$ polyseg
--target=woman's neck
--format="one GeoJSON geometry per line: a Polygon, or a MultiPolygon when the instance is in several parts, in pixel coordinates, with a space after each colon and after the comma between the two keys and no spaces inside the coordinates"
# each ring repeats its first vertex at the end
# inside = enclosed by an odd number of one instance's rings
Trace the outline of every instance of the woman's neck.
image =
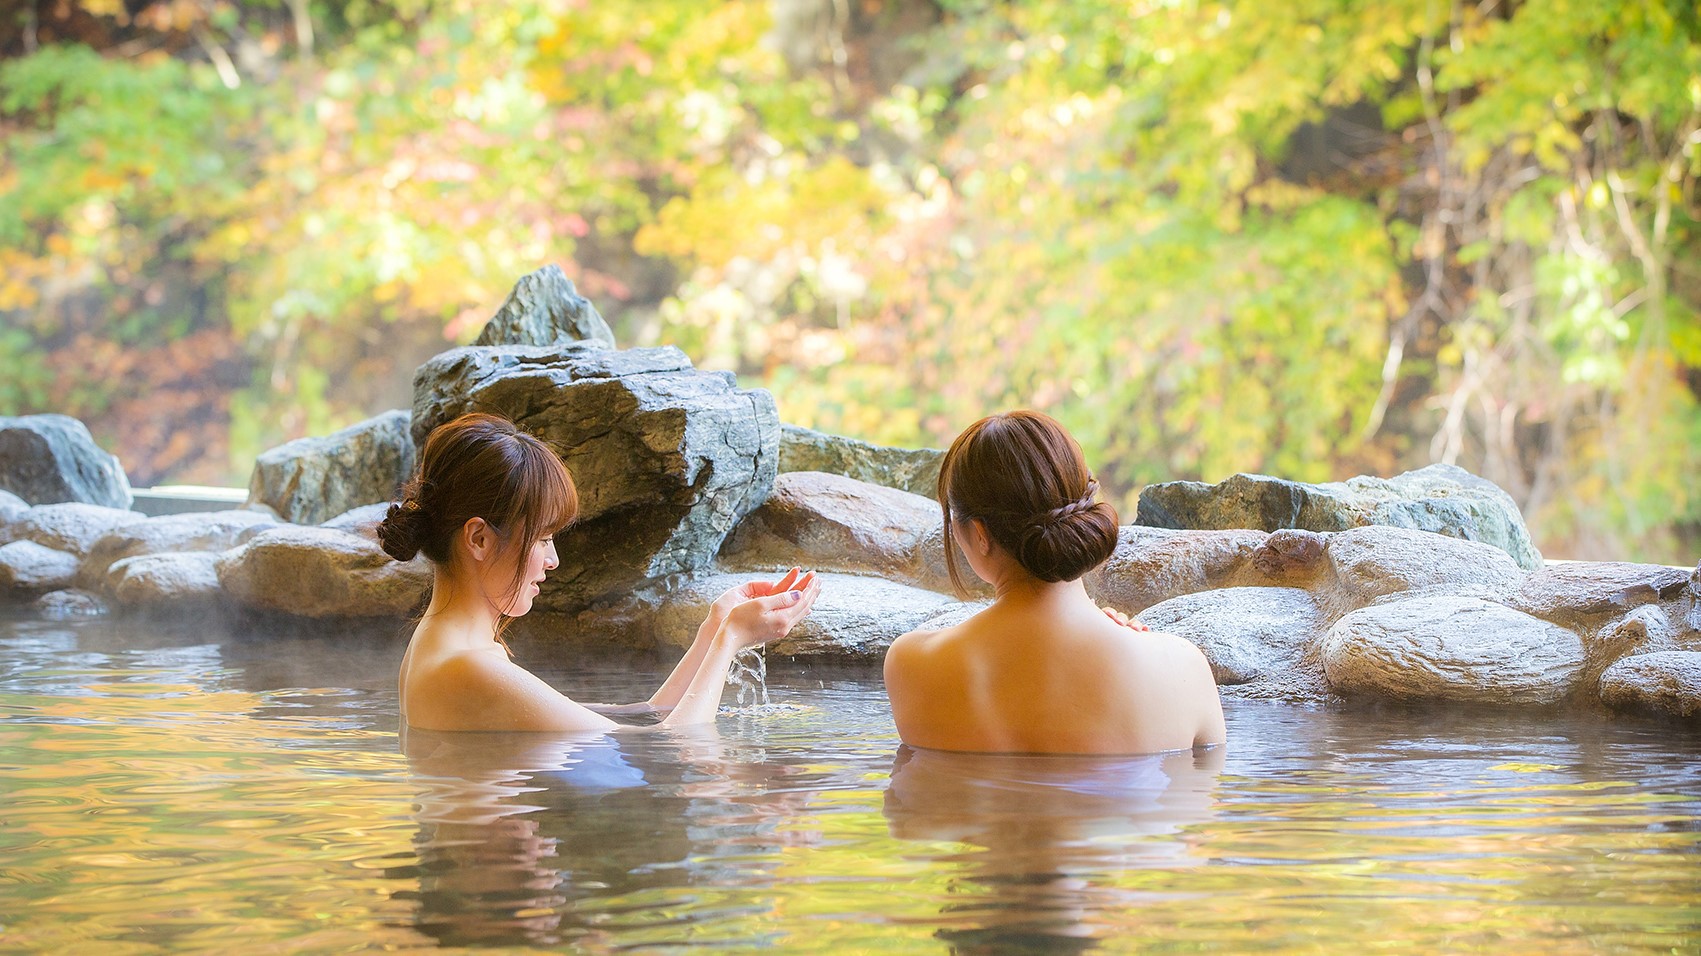
{"type": "Polygon", "coordinates": [[[994,584],[995,599],[997,603],[1030,605],[1080,601],[1090,601],[1084,586],[1084,579],[1058,582],[1046,582],[1018,569],[1012,569],[998,577],[994,584]]]}
{"type": "Polygon", "coordinates": [[[494,643],[500,618],[476,581],[470,581],[448,568],[434,567],[433,584],[430,602],[421,619],[422,630],[428,629],[437,642],[464,645],[470,648],[480,648],[494,643]]]}

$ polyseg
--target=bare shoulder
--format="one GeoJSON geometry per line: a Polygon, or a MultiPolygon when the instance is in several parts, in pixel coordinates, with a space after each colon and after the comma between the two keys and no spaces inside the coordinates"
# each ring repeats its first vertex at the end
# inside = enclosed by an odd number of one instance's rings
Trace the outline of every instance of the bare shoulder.
{"type": "Polygon", "coordinates": [[[450,730],[606,730],[615,726],[613,722],[580,706],[494,648],[490,650],[463,651],[443,657],[428,673],[415,673],[412,689],[415,693],[409,713],[410,722],[425,729],[450,730]]]}
{"type": "Polygon", "coordinates": [[[886,680],[891,681],[896,670],[900,676],[914,668],[927,666],[927,662],[938,660],[955,642],[962,624],[942,628],[911,631],[896,638],[889,647],[885,660],[886,680]]]}

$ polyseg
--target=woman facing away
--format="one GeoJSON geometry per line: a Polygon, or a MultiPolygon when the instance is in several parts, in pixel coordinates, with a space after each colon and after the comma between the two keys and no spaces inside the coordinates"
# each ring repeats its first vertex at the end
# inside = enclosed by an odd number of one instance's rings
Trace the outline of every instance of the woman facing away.
{"type": "MultiPolygon", "coordinates": [[[[1088,597],[1081,577],[1108,558],[1117,544],[1118,518],[1112,505],[1094,500],[1097,488],[1078,445],[1057,421],[1037,412],[1017,411],[981,419],[958,436],[943,460],[937,487],[945,523],[973,572],[996,589],[993,605],[951,628],[905,634],[892,644],[885,661],[885,679],[899,736],[909,745],[947,751],[1076,754],[1139,754],[1182,749],[1225,742],[1224,721],[1213,675],[1202,653],[1182,637],[1141,630],[1120,613],[1099,607],[1088,597]]],[[[955,586],[964,589],[954,547],[946,545],[947,568],[955,586]]]]}
{"type": "MultiPolygon", "coordinates": [[[[410,727],[440,731],[607,731],[623,726],[565,696],[512,660],[501,635],[507,620],[528,613],[547,572],[558,565],[553,536],[577,517],[578,496],[564,464],[547,445],[498,416],[472,413],[434,429],[423,448],[417,473],[378,527],[379,542],[390,556],[404,562],[423,552],[434,567],[431,598],[404,655],[399,677],[402,720],[410,727]]],[[[819,581],[794,569],[778,582],[753,582],[727,592],[713,603],[688,652],[649,702],[605,709],[666,711],[663,728],[711,722],[718,710],[730,661],[738,651],[783,637],[810,609],[819,591],[819,581]]]]}

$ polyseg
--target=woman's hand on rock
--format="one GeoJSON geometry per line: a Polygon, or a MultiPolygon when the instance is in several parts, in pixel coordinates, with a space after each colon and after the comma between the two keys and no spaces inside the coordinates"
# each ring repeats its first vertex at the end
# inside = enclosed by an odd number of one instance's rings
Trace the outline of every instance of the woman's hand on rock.
{"type": "Polygon", "coordinates": [[[1100,608],[1113,622],[1135,631],[1150,632],[1150,627],[1136,619],[1114,608],[1106,606],[1100,608]]]}
{"type": "Polygon", "coordinates": [[[724,629],[738,649],[762,645],[782,638],[809,612],[820,592],[821,584],[812,571],[798,575],[795,569],[783,581],[790,580],[788,588],[739,602],[728,612],[724,629]]]}

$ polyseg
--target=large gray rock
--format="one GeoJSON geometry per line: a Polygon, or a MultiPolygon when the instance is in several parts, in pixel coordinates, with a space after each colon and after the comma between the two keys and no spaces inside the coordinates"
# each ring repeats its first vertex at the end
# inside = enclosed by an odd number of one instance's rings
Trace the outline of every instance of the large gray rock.
{"type": "Polygon", "coordinates": [[[1603,616],[1617,615],[1642,605],[1678,599],[1690,586],[1690,574],[1683,569],[1657,565],[1616,562],[1567,562],[1546,567],[1528,575],[1508,603],[1535,616],[1568,626],[1584,625],[1603,616]]]}
{"type": "Polygon", "coordinates": [[[263,531],[242,545],[219,556],[214,564],[218,580],[229,599],[251,608],[312,618],[402,616],[416,605],[432,583],[431,565],[422,557],[406,563],[395,562],[372,542],[355,534],[313,527],[284,526],[263,531]]]}
{"type": "Polygon", "coordinates": [[[105,589],[119,605],[134,609],[142,609],[199,607],[216,603],[224,596],[216,569],[219,555],[208,552],[167,552],[139,555],[118,560],[106,572],[105,589]]]}
{"type": "Polygon", "coordinates": [[[588,299],[578,294],[575,286],[558,266],[551,264],[521,278],[494,317],[487,323],[474,343],[478,346],[512,345],[547,346],[581,342],[587,342],[611,349],[616,346],[612,331],[588,299]]]}
{"type": "Polygon", "coordinates": [[[1583,673],[1585,652],[1575,633],[1503,606],[1472,597],[1438,594],[1395,600],[1354,611],[1338,620],[1318,646],[1328,684],[1339,693],[1402,700],[1440,700],[1512,705],[1556,704],[1570,695],[1583,673]]]}
{"type": "Polygon", "coordinates": [[[1599,689],[1601,701],[1614,709],[1652,711],[1680,717],[1692,717],[1701,713],[1701,652],[1685,651],[1669,651],[1629,657],[1621,660],[1602,673],[1599,689]]]}
{"type": "Polygon", "coordinates": [[[1523,572],[1505,552],[1492,546],[1431,533],[1384,526],[1368,526],[1330,535],[1325,551],[1334,578],[1318,590],[1320,601],[1332,617],[1398,595],[1445,593],[1500,601],[1508,599],[1523,582],[1523,572]]]}
{"type": "Polygon", "coordinates": [[[1343,482],[1310,484],[1251,474],[1237,474],[1215,485],[1188,481],[1160,483],[1144,488],[1139,500],[1136,524],[1175,529],[1215,529],[1246,528],[1271,531],[1287,527],[1322,532],[1343,531],[1372,524],[1426,531],[1489,544],[1505,551],[1525,570],[1543,566],[1512,497],[1495,484],[1452,465],[1435,464],[1388,479],[1360,476],[1343,482]]]}
{"type": "Polygon", "coordinates": [[[415,454],[409,411],[395,409],[327,436],[296,439],[262,453],[257,459],[249,484],[249,504],[266,505],[285,521],[298,524],[317,524],[355,507],[390,500],[413,470],[415,454]]]}
{"type": "Polygon", "coordinates": [[[781,570],[793,566],[880,576],[943,592],[951,588],[944,575],[934,575],[918,553],[930,530],[941,525],[940,508],[932,499],[824,472],[792,472],[777,476],[770,498],[743,520],[721,547],[721,564],[729,570],[781,570]]]}
{"type": "Polygon", "coordinates": [[[134,556],[162,553],[199,551],[220,552],[240,544],[276,523],[264,514],[245,510],[228,510],[215,512],[192,512],[154,517],[124,524],[100,537],[90,548],[80,567],[77,581],[85,588],[105,587],[109,567],[117,561],[134,556]]]}
{"type": "Polygon", "coordinates": [[[18,417],[0,417],[0,488],[15,494],[30,504],[79,502],[128,510],[132,501],[129,482],[117,458],[99,448],[82,422],[64,415],[44,414],[18,417]]]}
{"type": "Polygon", "coordinates": [[[1233,587],[1187,594],[1167,600],[1140,613],[1140,620],[1153,629],[1178,635],[1197,645],[1207,658],[1218,683],[1229,685],[1246,683],[1296,665],[1307,645],[1319,634],[1325,623],[1322,611],[1310,593],[1301,589],[1280,587],[1233,587]]]}
{"type": "Polygon", "coordinates": [[[73,554],[79,558],[85,557],[102,537],[115,530],[145,520],[145,516],[137,512],[83,503],[59,503],[33,507],[11,526],[14,539],[30,540],[49,548],[73,554]]]}
{"type": "Polygon", "coordinates": [[[1105,563],[1085,576],[1085,586],[1094,600],[1133,615],[1177,596],[1214,588],[1265,583],[1251,574],[1251,561],[1269,536],[1260,531],[1242,530],[1208,531],[1180,531],[1123,525],[1115,551],[1105,563]]]}
{"type": "MultiPolygon", "coordinates": [[[[835,573],[820,574],[822,589],[812,610],[785,639],[768,646],[770,654],[828,660],[879,661],[894,638],[919,627],[956,601],[941,594],[877,578],[835,573]]],[[[714,599],[727,590],[758,576],[750,574],[716,574],[684,584],[664,597],[654,619],[653,631],[656,641],[682,647],[690,643],[714,599]]]]}
{"type": "Polygon", "coordinates": [[[768,498],[775,477],[779,428],[772,396],[767,391],[738,389],[731,374],[697,371],[677,348],[608,350],[580,344],[554,347],[468,347],[445,352],[422,365],[415,376],[414,435],[421,442],[432,428],[470,410],[500,413],[561,451],[580,494],[580,521],[556,538],[562,566],[551,575],[539,600],[544,609],[572,611],[708,567],[733,526],[768,498]]]}
{"type": "Polygon", "coordinates": [[[73,583],[79,559],[76,555],[50,548],[29,540],[19,540],[0,546],[0,597],[19,598],[32,598],[42,593],[68,587],[73,583]]]}
{"type": "Polygon", "coordinates": [[[936,496],[938,476],[944,452],[938,449],[909,449],[884,446],[788,424],[782,427],[779,472],[812,471],[831,473],[932,498],[936,496]]]}

